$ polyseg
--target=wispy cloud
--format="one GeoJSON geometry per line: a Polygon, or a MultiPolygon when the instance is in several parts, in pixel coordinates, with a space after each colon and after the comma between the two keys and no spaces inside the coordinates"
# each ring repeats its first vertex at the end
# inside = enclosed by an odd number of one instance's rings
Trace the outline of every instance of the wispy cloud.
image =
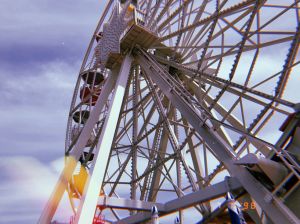
{"type": "MultiPolygon", "coordinates": [[[[57,160],[52,162],[51,166],[47,166],[36,159],[32,157],[23,157],[17,156],[15,157],[0,157],[2,161],[0,165],[1,173],[0,173],[2,182],[0,186],[0,217],[1,215],[0,223],[7,224],[20,223],[29,224],[36,223],[48,198],[52,191],[58,177],[58,171],[60,171],[62,167],[62,159],[57,160]]],[[[58,214],[54,219],[61,220],[68,220],[70,216],[70,207],[66,197],[64,197],[60,206],[58,214]]]]}
{"type": "Polygon", "coordinates": [[[53,159],[63,155],[65,130],[69,106],[73,91],[73,87],[76,80],[76,75],[79,63],[73,66],[65,63],[57,61],[34,67],[34,71],[26,70],[23,71],[24,76],[19,76],[11,75],[9,79],[5,78],[6,71],[3,71],[0,67],[0,76],[2,81],[0,91],[2,98],[0,103],[1,109],[0,114],[2,122],[1,121],[2,136],[0,143],[1,148],[0,155],[33,155],[45,161],[53,159]]]}
{"type": "MultiPolygon", "coordinates": [[[[36,222],[43,208],[53,189],[63,164],[59,159],[64,155],[64,142],[67,117],[74,86],[83,56],[103,7],[98,1],[90,0],[74,2],[70,0],[55,2],[47,0],[34,1],[28,0],[18,0],[14,1],[2,0],[0,10],[0,96],[0,117],[1,121],[0,130],[1,135],[0,142],[0,157],[1,161],[0,184],[0,223],[7,224],[22,223],[31,224],[36,222]]],[[[61,216],[54,218],[63,221],[69,220],[69,203],[65,199],[61,206],[66,209],[56,213],[61,216]]]]}
{"type": "Polygon", "coordinates": [[[68,111],[80,64],[89,40],[92,34],[103,6],[96,1],[90,0],[75,3],[69,0],[58,2],[45,0],[39,1],[22,0],[13,1],[5,0],[1,2],[0,15],[0,80],[0,92],[1,96],[0,105],[1,124],[0,129],[2,135],[0,141],[0,156],[15,155],[32,155],[44,161],[49,161],[63,154],[65,130],[68,111]]]}
{"type": "Polygon", "coordinates": [[[5,64],[6,66],[13,65],[14,69],[20,69],[18,65],[25,67],[38,63],[44,63],[51,60],[55,60],[59,59],[64,61],[73,62],[79,58],[82,58],[86,47],[92,34],[102,7],[97,1],[88,0],[88,1],[73,3],[75,2],[69,0],[65,1],[55,2],[47,0],[37,1],[23,0],[13,1],[5,0],[1,1],[0,16],[1,25],[0,30],[1,34],[0,39],[0,58],[1,64],[5,64]]]}

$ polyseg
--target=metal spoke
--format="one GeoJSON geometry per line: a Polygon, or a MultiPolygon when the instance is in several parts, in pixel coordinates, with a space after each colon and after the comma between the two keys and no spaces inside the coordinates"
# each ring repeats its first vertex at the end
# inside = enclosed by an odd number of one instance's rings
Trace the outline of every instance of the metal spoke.
{"type": "Polygon", "coordinates": [[[38,223],[50,223],[63,193],[67,189],[76,223],[89,224],[92,220],[113,223],[141,223],[164,216],[173,219],[177,215],[181,223],[210,222],[221,217],[229,220],[228,212],[225,208],[230,202],[223,197],[230,192],[241,206],[255,202],[254,208],[247,211],[246,222],[286,224],[299,223],[300,168],[299,161],[299,114],[300,106],[296,91],[299,84],[300,0],[275,1],[271,0],[242,0],[238,1],[218,0],[148,0],[116,1],[108,0],[90,42],[77,79],[68,117],[65,145],[66,164],[54,191],[38,223]]]}

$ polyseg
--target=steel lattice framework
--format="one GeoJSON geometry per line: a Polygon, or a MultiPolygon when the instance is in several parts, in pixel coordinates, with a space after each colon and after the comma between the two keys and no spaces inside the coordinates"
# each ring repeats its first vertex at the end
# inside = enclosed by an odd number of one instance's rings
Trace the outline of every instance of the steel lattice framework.
{"type": "Polygon", "coordinates": [[[160,216],[179,215],[181,223],[189,223],[189,214],[206,224],[225,209],[224,204],[226,192],[233,192],[241,204],[250,202],[255,204],[254,208],[245,210],[255,223],[299,223],[300,211],[300,155],[299,92],[290,93],[294,86],[300,84],[299,74],[300,8],[298,0],[275,1],[255,0],[156,0],[118,1],[108,0],[90,43],[79,74],[70,108],[66,139],[66,163],[65,168],[38,223],[50,223],[63,194],[67,190],[75,215],[75,223],[90,224],[95,216],[104,215],[106,220],[112,223],[143,223],[151,219],[151,208],[155,205],[160,216]]]}

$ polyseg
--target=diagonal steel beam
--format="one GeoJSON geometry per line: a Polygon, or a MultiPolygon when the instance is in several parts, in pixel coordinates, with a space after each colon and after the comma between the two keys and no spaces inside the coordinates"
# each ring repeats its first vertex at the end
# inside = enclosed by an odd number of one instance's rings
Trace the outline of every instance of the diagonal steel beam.
{"type": "Polygon", "coordinates": [[[106,81],[95,106],[91,113],[89,118],[86,123],[81,133],[77,142],[72,151],[72,153],[69,157],[66,164],[52,193],[39,219],[38,223],[41,224],[50,223],[54,215],[60,201],[66,189],[68,181],[70,180],[75,169],[78,161],[89,138],[93,128],[96,123],[98,122],[100,113],[105,105],[106,101],[114,86],[116,81],[116,77],[114,75],[110,75],[106,81]]]}
{"type": "Polygon", "coordinates": [[[121,67],[115,87],[114,94],[111,101],[109,110],[100,136],[98,145],[95,153],[93,162],[94,166],[90,170],[91,175],[87,179],[84,191],[75,219],[75,223],[82,224],[92,223],[99,194],[103,182],[107,164],[108,164],[109,156],[114,136],[111,132],[115,132],[116,127],[119,116],[122,103],[125,92],[127,82],[131,65],[132,59],[131,55],[126,55],[121,67]]]}
{"type": "Polygon", "coordinates": [[[253,0],[247,0],[249,1],[244,1],[243,3],[235,5],[236,6],[230,7],[221,11],[217,14],[212,15],[205,18],[193,24],[187,26],[170,34],[160,38],[160,40],[161,42],[171,38],[178,35],[178,34],[186,32],[192,29],[198,28],[197,27],[207,23],[207,22],[211,22],[215,17],[223,18],[221,17],[229,16],[236,12],[237,10],[245,8],[246,9],[256,1],[253,0]]]}
{"type": "Polygon", "coordinates": [[[282,201],[266,189],[261,183],[257,181],[251,173],[244,167],[235,165],[234,162],[235,157],[232,148],[210,127],[206,124],[201,116],[190,103],[192,101],[191,97],[185,89],[185,88],[176,82],[176,80],[143,50],[139,50],[136,57],[141,66],[151,79],[158,85],[165,95],[190,123],[206,142],[207,144],[213,151],[218,160],[223,162],[223,163],[231,175],[238,178],[238,179],[248,193],[253,197],[266,213],[271,220],[276,224],[287,223],[299,223],[300,221],[282,201]]]}
{"type": "Polygon", "coordinates": [[[153,206],[156,206],[160,212],[165,210],[164,204],[162,203],[158,203],[140,200],[135,199],[135,200],[123,198],[113,197],[104,196],[100,196],[98,200],[98,205],[103,206],[106,208],[128,209],[130,209],[142,211],[150,211],[153,206]]]}
{"type": "MultiPolygon", "coordinates": [[[[169,201],[164,204],[157,203],[158,207],[158,212],[162,215],[166,215],[174,212],[180,209],[194,206],[200,203],[203,203],[216,198],[223,196],[230,190],[237,190],[243,188],[239,182],[236,178],[228,178],[228,180],[215,184],[204,189],[196,192],[191,193],[180,198],[169,201]],[[230,189],[227,187],[230,186],[230,189]]],[[[112,224],[121,224],[125,223],[127,224],[140,223],[147,220],[151,219],[151,212],[142,212],[137,214],[123,219],[115,222],[112,224]]],[[[139,202],[141,201],[130,202],[126,200],[121,199],[120,202],[127,203],[129,204],[121,206],[117,203],[118,199],[115,199],[115,202],[106,203],[105,206],[112,207],[125,208],[134,206],[140,210],[152,210],[147,208],[149,207],[149,202],[139,202]],[[139,204],[139,206],[136,205],[139,204]]],[[[105,202],[101,197],[100,202],[105,202]]]]}

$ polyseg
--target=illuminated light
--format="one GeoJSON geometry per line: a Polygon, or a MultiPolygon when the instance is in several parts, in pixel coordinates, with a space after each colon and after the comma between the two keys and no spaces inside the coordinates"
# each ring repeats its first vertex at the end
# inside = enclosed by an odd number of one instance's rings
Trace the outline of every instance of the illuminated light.
{"type": "Polygon", "coordinates": [[[84,186],[85,186],[88,175],[88,174],[84,166],[81,165],[79,174],[75,175],[74,175],[73,179],[74,177],[74,185],[76,189],[79,193],[80,194],[82,195],[84,190],[84,186]]]}
{"type": "Polygon", "coordinates": [[[135,7],[133,4],[130,4],[128,8],[128,11],[134,11],[135,7]]]}

